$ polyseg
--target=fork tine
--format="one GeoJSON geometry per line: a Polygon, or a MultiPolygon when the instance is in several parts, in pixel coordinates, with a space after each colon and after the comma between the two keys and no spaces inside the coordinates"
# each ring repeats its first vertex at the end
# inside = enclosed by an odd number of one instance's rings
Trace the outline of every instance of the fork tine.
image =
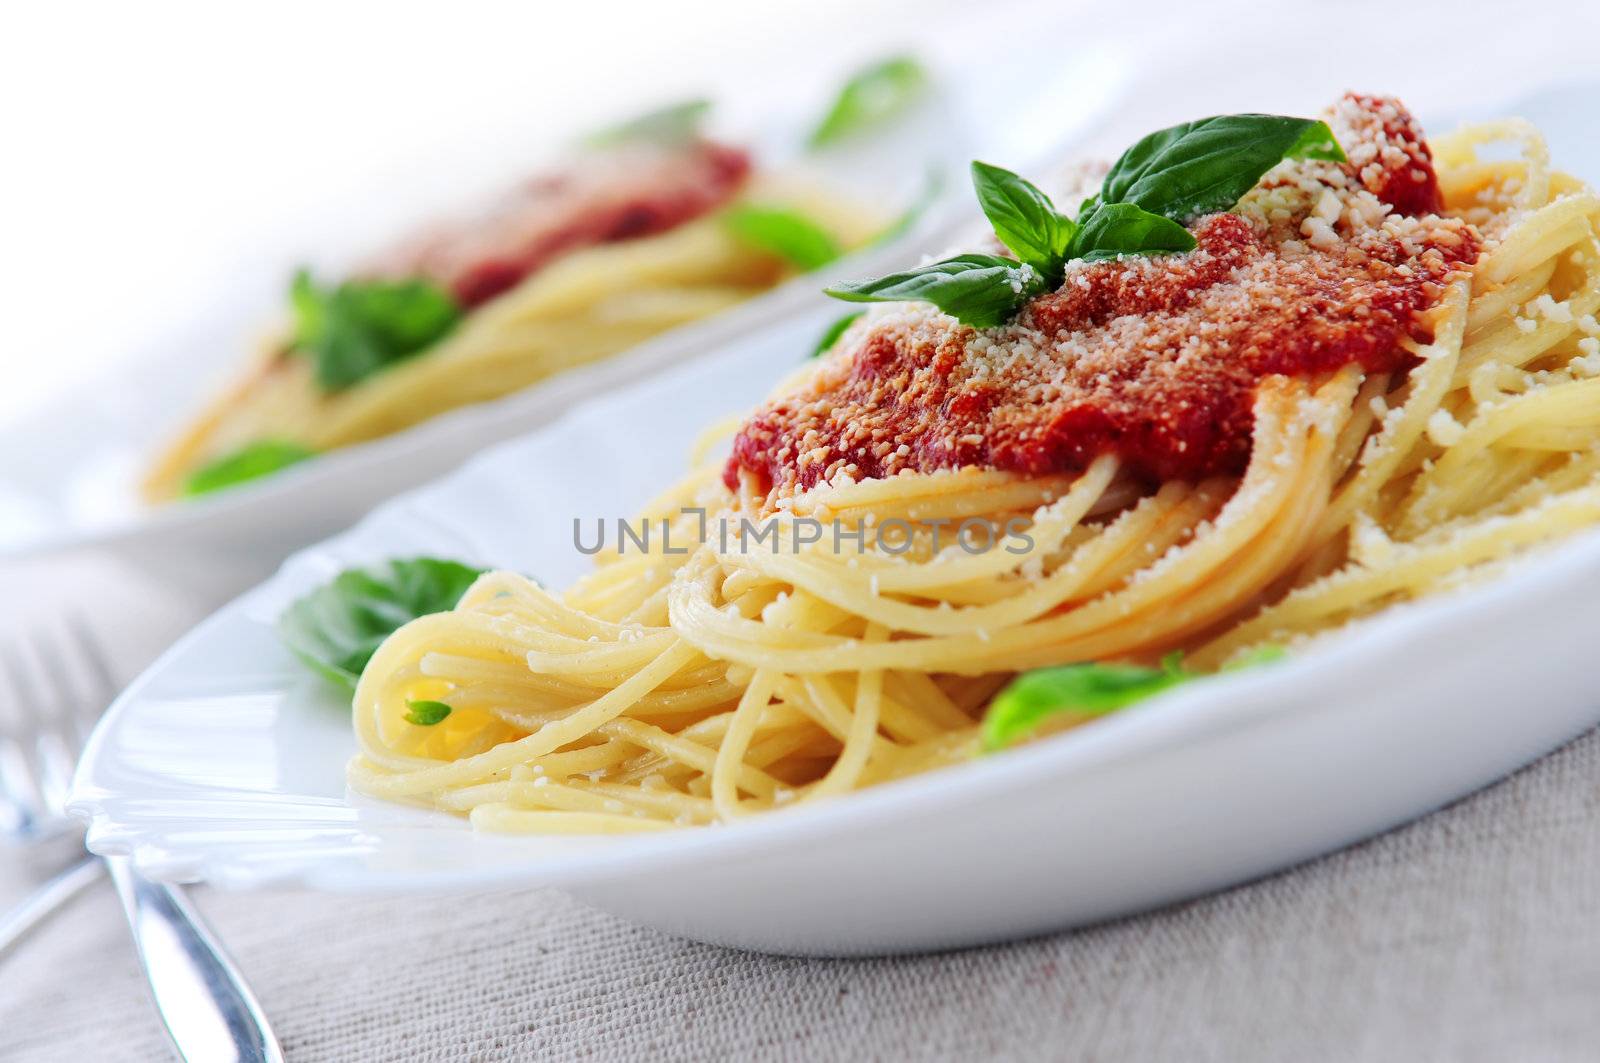
{"type": "Polygon", "coordinates": [[[57,731],[43,731],[34,743],[36,767],[35,774],[41,797],[49,814],[57,817],[65,815],[66,804],[76,760],[77,739],[75,734],[66,736],[57,731]]]}
{"type": "Polygon", "coordinates": [[[12,710],[9,714],[11,724],[27,732],[34,726],[38,706],[43,696],[37,684],[35,670],[20,648],[22,642],[0,645],[0,669],[4,674],[11,697],[12,710]]]}
{"type": "Polygon", "coordinates": [[[11,725],[0,727],[0,831],[25,838],[44,836],[66,827],[65,805],[78,753],[114,689],[111,670],[96,639],[82,616],[70,615],[50,630],[39,631],[23,642],[0,645],[0,676],[13,704],[11,725]]]}
{"type": "Polygon", "coordinates": [[[62,816],[77,754],[88,733],[80,718],[87,713],[85,705],[97,705],[97,700],[81,693],[86,672],[91,685],[99,686],[99,662],[88,660],[88,647],[82,645],[82,632],[68,627],[65,634],[41,629],[30,640],[33,659],[39,666],[23,679],[26,700],[32,703],[23,707],[30,719],[33,742],[33,776],[47,815],[62,816]]]}
{"type": "Polygon", "coordinates": [[[53,698],[48,717],[38,721],[47,728],[57,730],[76,747],[87,730],[85,723],[91,725],[105,707],[106,687],[109,682],[103,662],[94,655],[92,642],[83,627],[69,622],[65,628],[65,638],[37,637],[34,644],[36,655],[42,665],[41,685],[47,686],[53,698]]]}
{"type": "Polygon", "coordinates": [[[33,707],[32,718],[36,728],[45,730],[58,728],[68,715],[77,698],[72,677],[74,670],[71,663],[63,654],[59,640],[41,632],[36,634],[31,640],[33,655],[39,666],[30,682],[37,699],[33,707]]]}
{"type": "Polygon", "coordinates": [[[102,652],[88,625],[78,613],[72,612],[64,620],[65,639],[59,645],[53,644],[42,647],[39,654],[52,678],[57,698],[55,727],[42,730],[37,745],[40,785],[51,810],[63,814],[77,755],[113,692],[114,682],[102,652]]]}
{"type": "Polygon", "coordinates": [[[43,811],[43,799],[28,767],[28,759],[19,742],[7,735],[0,735],[0,830],[7,835],[25,837],[32,834],[43,811]]]}
{"type": "Polygon", "coordinates": [[[66,616],[66,629],[85,665],[84,673],[92,685],[85,693],[78,714],[80,722],[93,727],[119,688],[100,642],[95,635],[92,627],[79,612],[75,611],[66,616]]]}
{"type": "Polygon", "coordinates": [[[39,665],[30,681],[41,700],[35,705],[35,718],[55,719],[60,710],[73,702],[69,663],[63,657],[58,639],[43,630],[32,632],[29,642],[35,659],[39,665]]]}
{"type": "MultiPolygon", "coordinates": [[[[33,834],[46,813],[45,798],[32,766],[32,760],[20,740],[7,728],[0,730],[0,818],[9,833],[23,837],[33,834]]],[[[11,724],[21,734],[32,733],[37,694],[15,650],[11,646],[0,647],[0,667],[18,714],[11,724]]]]}

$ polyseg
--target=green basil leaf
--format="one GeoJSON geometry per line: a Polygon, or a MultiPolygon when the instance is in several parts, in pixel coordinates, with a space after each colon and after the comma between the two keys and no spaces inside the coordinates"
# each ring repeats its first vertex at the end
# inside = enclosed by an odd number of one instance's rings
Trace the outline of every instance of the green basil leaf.
{"type": "Polygon", "coordinates": [[[842,250],[832,235],[813,220],[800,213],[787,208],[748,204],[742,204],[729,208],[723,215],[724,223],[738,240],[754,248],[774,255],[807,273],[841,257],[842,250]]]}
{"type": "Polygon", "coordinates": [[[1261,114],[1239,114],[1210,117],[1178,125],[1147,135],[1119,158],[1106,176],[1099,196],[1104,203],[1133,203],[1149,211],[1182,220],[1232,207],[1267,171],[1285,159],[1320,159],[1344,161],[1345,157],[1328,126],[1323,121],[1261,114]]]}
{"type": "Polygon", "coordinates": [[[997,326],[1005,321],[1029,298],[1042,289],[1043,281],[1031,268],[1010,259],[984,254],[966,254],[872,280],[842,284],[825,290],[826,294],[850,302],[927,301],[966,325],[981,328],[997,326]]]}
{"type": "Polygon", "coordinates": [[[184,485],[182,494],[190,497],[229,487],[277,472],[282,469],[315,456],[315,451],[295,442],[284,440],[259,440],[208,463],[192,473],[184,485]]]}
{"type": "MultiPolygon", "coordinates": [[[[981,726],[981,741],[985,751],[996,751],[1027,737],[1050,718],[1061,714],[1088,717],[1104,715],[1206,675],[1188,670],[1183,665],[1181,651],[1164,655],[1159,669],[1119,664],[1087,663],[1039,669],[1023,673],[1002,689],[990,704],[981,726]]],[[[1279,645],[1263,645],[1220,671],[1228,672],[1281,660],[1287,655],[1279,645]]]]}
{"type": "Polygon", "coordinates": [[[400,280],[349,281],[332,288],[318,287],[307,270],[300,270],[291,285],[291,300],[296,322],[293,349],[312,359],[318,385],[326,392],[340,391],[391,365],[426,349],[449,333],[462,315],[458,304],[450,294],[428,280],[400,280]]]}
{"type": "Polygon", "coordinates": [[[813,149],[823,147],[882,123],[907,110],[924,92],[929,82],[927,72],[915,58],[908,56],[894,56],[875,63],[857,72],[845,84],[830,108],[808,138],[808,145],[813,149]]]}
{"type": "Polygon", "coordinates": [[[1018,257],[1016,263],[993,255],[965,254],[901,273],[827,289],[831,296],[852,301],[927,300],[967,325],[983,328],[1001,324],[1033,295],[1059,282],[1065,260],[1100,261],[1126,255],[1191,251],[1196,239],[1179,223],[1189,216],[1229,208],[1282,159],[1343,159],[1344,155],[1324,122],[1279,116],[1246,114],[1210,117],[1151,134],[1123,154],[1108,174],[1099,192],[1083,201],[1076,221],[1060,213],[1040,189],[1008,170],[975,161],[970,168],[977,197],[999,240],[1018,257]]]}
{"type": "Polygon", "coordinates": [[[687,143],[699,136],[712,107],[711,101],[704,99],[691,99],[651,111],[627,121],[590,134],[583,142],[589,146],[601,148],[642,141],[671,146],[687,143]]]}
{"type": "Polygon", "coordinates": [[[1131,203],[1108,203],[1098,205],[1079,223],[1070,251],[1070,258],[1097,261],[1124,255],[1164,252],[1181,252],[1191,250],[1196,246],[1196,240],[1183,226],[1164,216],[1152,213],[1131,203]]]}
{"type": "Polygon", "coordinates": [[[849,327],[866,314],[864,310],[842,316],[834,321],[820,336],[817,343],[810,356],[815,359],[830,351],[849,327]]]}
{"type": "Polygon", "coordinates": [[[971,165],[972,180],[980,206],[1002,243],[1026,263],[1045,276],[1053,276],[1060,270],[1076,230],[1074,222],[1056,211],[1050,198],[1034,185],[1013,172],[975,160],[971,165]]]}
{"type": "Polygon", "coordinates": [[[451,609],[484,570],[448,560],[420,558],[391,561],[371,568],[345,570],[330,583],[295,601],[278,620],[278,632],[288,647],[309,667],[331,680],[354,690],[357,680],[375,650],[387,636],[414,618],[451,609]]]}
{"type": "Polygon", "coordinates": [[[1026,737],[1051,717],[1066,714],[1091,717],[1108,714],[1184,682],[1189,676],[1184,672],[1127,665],[1090,663],[1032,670],[1017,677],[995,697],[984,718],[981,731],[983,748],[993,752],[1026,737]]]}
{"type": "Polygon", "coordinates": [[[1237,660],[1230,664],[1225,665],[1221,670],[1226,672],[1268,664],[1283,660],[1288,656],[1287,651],[1281,646],[1274,644],[1263,644],[1253,649],[1237,660]]]}
{"type": "Polygon", "coordinates": [[[296,346],[312,343],[327,333],[330,306],[333,296],[333,292],[317,285],[308,269],[302,268],[295,272],[290,284],[290,304],[295,326],[293,342],[296,346]]]}
{"type": "Polygon", "coordinates": [[[402,716],[406,721],[419,726],[434,726],[449,716],[453,711],[453,707],[443,701],[421,699],[407,701],[408,711],[402,716]]]}

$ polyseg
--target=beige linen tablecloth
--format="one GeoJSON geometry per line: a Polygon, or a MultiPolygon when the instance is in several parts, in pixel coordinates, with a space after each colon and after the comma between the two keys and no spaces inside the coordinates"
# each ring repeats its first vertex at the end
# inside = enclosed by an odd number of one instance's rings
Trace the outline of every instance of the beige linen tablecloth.
{"type": "MultiPolygon", "coordinates": [[[[193,894],[261,997],[291,1061],[633,1058],[1210,1060],[1469,1061],[1600,1060],[1600,735],[1591,734],[1513,777],[1407,828],[1259,883],[1150,915],[1020,943],[949,954],[861,961],[812,961],[744,954],[663,937],[545,892],[450,898],[339,898],[300,892],[193,894]]],[[[65,911],[0,966],[0,1061],[162,1060],[166,1049],[110,889],[101,885],[65,911]]],[[[0,586],[36,614],[46,594],[87,578],[120,589],[112,604],[137,605],[136,624],[100,617],[121,668],[132,668],[190,619],[182,602],[93,568],[65,579],[57,571],[0,572],[0,586]]],[[[47,866],[0,852],[0,904],[14,900],[47,866]]],[[[0,637],[12,637],[25,618],[17,607],[0,618],[0,637]]]]}

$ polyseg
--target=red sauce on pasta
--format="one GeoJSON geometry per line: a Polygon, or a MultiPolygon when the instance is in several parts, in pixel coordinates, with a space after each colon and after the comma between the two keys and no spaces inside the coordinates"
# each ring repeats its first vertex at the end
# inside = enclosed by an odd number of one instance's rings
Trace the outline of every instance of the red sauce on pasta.
{"type": "Polygon", "coordinates": [[[1350,161],[1346,164],[1307,162],[1275,170],[1231,212],[1202,217],[1189,226],[1199,245],[1193,252],[1070,265],[1061,288],[1035,298],[1006,327],[976,331],[923,304],[909,304],[856,329],[804,387],[770,401],[740,428],[724,478],[732,489],[748,474],[762,490],[799,491],[825,481],[857,480],[972,466],[1040,475],[1080,470],[1100,454],[1115,453],[1132,472],[1152,479],[1192,479],[1241,471],[1249,456],[1255,386],[1267,375],[1311,376],[1355,363],[1369,372],[1395,372],[1412,359],[1402,341],[1431,339],[1425,315],[1454,273],[1477,258],[1481,240],[1469,225],[1438,215],[1438,186],[1426,144],[1411,117],[1393,100],[1350,96],[1329,117],[1350,161]]]}
{"type": "Polygon", "coordinates": [[[661,233],[722,206],[737,192],[750,171],[750,156],[740,149],[704,141],[678,146],[634,144],[578,157],[567,168],[526,182],[481,216],[437,227],[375,263],[369,275],[429,278],[452,292],[464,307],[473,307],[507,291],[557,257],[580,248],[661,233]]]}

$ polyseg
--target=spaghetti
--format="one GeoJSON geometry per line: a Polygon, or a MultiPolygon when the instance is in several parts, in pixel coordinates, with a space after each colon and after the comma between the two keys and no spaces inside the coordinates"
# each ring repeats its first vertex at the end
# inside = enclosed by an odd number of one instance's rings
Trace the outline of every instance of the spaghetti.
{"type": "Polygon", "coordinates": [[[796,272],[794,263],[739,236],[725,218],[739,204],[782,205],[842,247],[859,246],[882,221],[810,186],[769,175],[752,176],[745,152],[702,140],[672,145],[629,143],[581,155],[567,168],[529,182],[484,216],[437,228],[358,270],[360,281],[426,281],[460,308],[460,324],[423,348],[353,382],[331,389],[289,334],[271,336],[250,368],[157,457],[143,483],[146,499],[159,502],[192,492],[195,472],[266,441],[310,455],[391,434],[456,407],[505,396],[565,370],[609,357],[675,327],[707,317],[763,292],[796,272]]]}
{"type": "Polygon", "coordinates": [[[1297,644],[1389,606],[1490,576],[1525,551],[1600,522],[1600,197],[1551,168],[1538,131],[1515,120],[1470,128],[1429,147],[1395,102],[1351,96],[1329,116],[1350,161],[1285,162],[1227,214],[1191,220],[1200,246],[1190,254],[1072,266],[1060,290],[1037,296],[1011,325],[974,331],[931,309],[896,305],[851,327],[824,363],[787,385],[738,429],[727,467],[705,466],[647,508],[690,552],[616,553],[564,595],[506,571],[482,576],[453,611],[415,619],[380,646],[357,687],[351,785],[368,794],[466,813],[478,829],[520,832],[623,832],[712,823],[848,792],[975,756],[980,718],[994,693],[1024,669],[1082,661],[1152,662],[1177,649],[1196,667],[1218,667],[1265,643],[1297,644]],[[964,549],[935,535],[973,519],[1025,533],[1029,549],[964,549]],[[434,727],[403,719],[410,699],[440,699],[453,711],[434,727]],[[864,548],[799,534],[804,520],[823,520],[864,548]],[[1521,148],[1514,161],[1486,159],[1479,147],[1508,140],[1521,148]],[[775,529],[776,550],[751,540],[775,529]]]}

